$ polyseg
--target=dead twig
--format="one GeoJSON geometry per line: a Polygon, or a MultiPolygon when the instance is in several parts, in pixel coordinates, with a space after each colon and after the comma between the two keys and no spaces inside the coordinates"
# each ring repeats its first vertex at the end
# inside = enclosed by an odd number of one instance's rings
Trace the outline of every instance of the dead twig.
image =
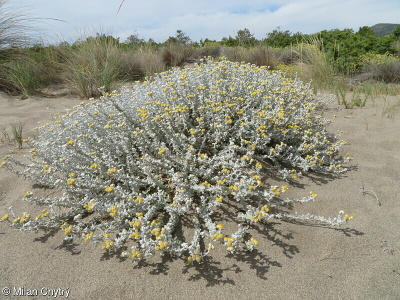
{"type": "Polygon", "coordinates": [[[381,203],[376,194],[374,191],[369,191],[365,190],[364,186],[363,184],[361,188],[360,188],[362,192],[363,196],[368,195],[366,194],[370,195],[375,198],[378,204],[378,206],[381,206],[381,203]]]}

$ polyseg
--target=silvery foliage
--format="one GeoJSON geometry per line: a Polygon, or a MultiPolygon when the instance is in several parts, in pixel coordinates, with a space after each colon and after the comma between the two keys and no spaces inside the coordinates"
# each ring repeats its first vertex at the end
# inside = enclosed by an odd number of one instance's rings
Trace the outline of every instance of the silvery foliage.
{"type": "Polygon", "coordinates": [[[212,242],[225,244],[231,252],[242,248],[252,250],[257,243],[250,235],[249,230],[252,226],[259,226],[272,218],[320,221],[332,225],[338,225],[346,221],[342,211],[336,218],[291,214],[283,209],[287,203],[314,201],[315,194],[297,199],[282,200],[279,196],[286,187],[270,186],[265,180],[268,173],[275,171],[288,181],[309,170],[339,173],[347,171],[341,166],[350,158],[338,156],[342,143],[336,135],[327,132],[326,125],[331,122],[316,112],[321,101],[314,96],[309,85],[285,78],[281,73],[243,63],[235,63],[223,60],[218,62],[207,59],[201,64],[182,69],[176,68],[148,78],[133,89],[127,89],[118,94],[105,94],[100,100],[84,103],[56,119],[54,124],[39,128],[38,138],[32,141],[31,156],[28,163],[16,160],[11,155],[3,164],[13,171],[42,185],[60,191],[60,197],[39,197],[30,192],[25,194],[25,199],[47,208],[35,218],[27,215],[11,222],[23,230],[64,230],[67,239],[81,238],[104,243],[103,248],[112,251],[126,245],[132,246],[132,258],[143,258],[159,251],[177,255],[190,254],[189,258],[198,261],[212,249],[212,242]],[[229,236],[223,232],[223,224],[217,224],[216,215],[224,206],[236,209],[237,231],[229,236]],[[193,231],[187,238],[176,233],[179,226],[186,226],[193,231]],[[208,250],[204,245],[210,242],[208,250]]]}

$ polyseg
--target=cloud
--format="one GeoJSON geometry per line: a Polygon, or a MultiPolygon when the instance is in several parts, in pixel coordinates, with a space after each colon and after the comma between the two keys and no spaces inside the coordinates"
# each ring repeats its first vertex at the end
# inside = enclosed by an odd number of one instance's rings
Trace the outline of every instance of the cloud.
{"type": "Polygon", "coordinates": [[[313,33],[323,30],[351,28],[357,30],[362,26],[371,26],[380,22],[399,23],[400,7],[397,0],[383,0],[379,1],[365,0],[336,0],[273,0],[269,1],[253,0],[246,0],[218,1],[212,0],[196,1],[174,0],[150,0],[146,1],[130,0],[125,0],[118,14],[120,1],[98,0],[73,0],[65,1],[43,0],[12,0],[17,4],[30,7],[29,11],[39,17],[46,18],[57,18],[66,22],[60,22],[47,20],[43,23],[50,35],[58,34],[74,39],[84,30],[92,34],[101,31],[107,33],[112,32],[123,40],[128,36],[136,32],[145,39],[152,38],[157,42],[161,42],[174,35],[178,29],[183,31],[195,41],[206,38],[219,40],[223,37],[235,36],[238,29],[248,28],[259,39],[264,38],[267,33],[279,27],[283,30],[288,30],[292,32],[313,33]]]}

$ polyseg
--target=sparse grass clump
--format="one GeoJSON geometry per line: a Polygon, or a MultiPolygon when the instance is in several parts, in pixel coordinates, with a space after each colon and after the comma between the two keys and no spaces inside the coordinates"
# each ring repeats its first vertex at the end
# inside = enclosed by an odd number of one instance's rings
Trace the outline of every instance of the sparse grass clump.
{"type": "Polygon", "coordinates": [[[179,44],[172,44],[174,43],[166,45],[162,50],[161,48],[161,54],[163,62],[166,67],[173,67],[182,66],[183,63],[194,53],[194,49],[191,45],[179,44]]]}
{"type": "Polygon", "coordinates": [[[13,136],[15,141],[17,144],[19,149],[23,148],[22,147],[23,141],[23,137],[22,132],[23,134],[23,129],[24,125],[20,122],[19,123],[15,123],[11,124],[13,136]]]}
{"type": "Polygon", "coordinates": [[[362,71],[372,73],[372,78],[376,80],[385,82],[386,83],[400,83],[400,62],[399,58],[393,55],[368,54],[361,56],[362,66],[362,71]]]}
{"type": "Polygon", "coordinates": [[[30,17],[21,9],[14,7],[8,6],[8,0],[0,0],[0,88],[8,92],[15,93],[23,92],[23,88],[20,83],[27,79],[25,78],[16,78],[20,73],[21,65],[27,62],[27,54],[21,49],[32,44],[35,33],[31,31],[35,25],[36,20],[34,18],[30,17]],[[18,66],[16,71],[15,65],[18,66]]]}
{"type": "Polygon", "coordinates": [[[7,131],[6,132],[6,127],[5,129],[4,127],[0,129],[1,134],[0,139],[0,143],[3,144],[7,143],[11,141],[10,137],[7,131]]]}
{"type": "Polygon", "coordinates": [[[188,263],[199,262],[218,244],[222,244],[230,252],[253,249],[259,242],[251,236],[252,229],[272,219],[316,221],[338,226],[350,217],[342,212],[335,218],[326,218],[309,214],[302,215],[292,214],[284,208],[285,204],[312,201],[318,196],[315,192],[297,199],[282,200],[281,196],[289,187],[270,185],[266,181],[271,174],[277,174],[289,182],[307,171],[341,173],[347,170],[342,166],[351,158],[339,156],[339,150],[344,143],[324,128],[331,122],[319,113],[320,100],[316,99],[309,85],[283,77],[282,73],[249,64],[207,60],[202,64],[183,69],[175,68],[149,78],[134,90],[126,90],[119,94],[105,94],[100,100],[79,106],[58,119],[52,124],[39,129],[39,138],[32,144],[30,164],[17,161],[11,156],[5,158],[2,164],[15,172],[40,184],[60,191],[62,195],[52,198],[41,197],[29,191],[24,198],[45,208],[35,217],[25,214],[19,217],[12,212],[1,219],[23,230],[63,230],[67,239],[80,239],[101,243],[103,250],[116,251],[130,245],[130,251],[121,253],[136,260],[157,253],[186,256],[188,263]],[[238,224],[235,232],[228,232],[218,217],[222,214],[238,224]],[[232,215],[225,213],[232,209],[232,215]]]}
{"type": "Polygon", "coordinates": [[[108,38],[87,38],[85,41],[77,45],[70,51],[65,51],[64,56],[65,61],[62,65],[66,75],[66,79],[77,94],[84,98],[88,98],[100,95],[99,87],[103,87],[106,92],[110,92],[117,87],[117,83],[123,79],[125,69],[123,65],[123,51],[119,49],[115,40],[108,38]]]}
{"type": "Polygon", "coordinates": [[[161,55],[160,56],[156,48],[150,45],[143,45],[137,49],[134,54],[134,59],[137,63],[140,68],[141,72],[146,76],[150,76],[156,73],[160,72],[165,71],[166,68],[161,55]]]}

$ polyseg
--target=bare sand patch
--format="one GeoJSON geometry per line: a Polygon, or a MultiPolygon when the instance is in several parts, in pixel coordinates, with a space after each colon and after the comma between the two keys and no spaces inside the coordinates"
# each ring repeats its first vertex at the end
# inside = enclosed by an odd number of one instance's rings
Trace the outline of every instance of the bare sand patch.
{"type": "MultiPolygon", "coordinates": [[[[339,177],[310,174],[301,179],[297,187],[292,187],[284,197],[308,195],[311,189],[320,195],[315,202],[293,207],[295,212],[310,212],[325,216],[335,216],[339,210],[344,210],[357,217],[349,223],[336,228],[310,224],[292,224],[275,220],[257,235],[260,245],[253,253],[230,256],[223,247],[216,247],[215,252],[201,265],[188,266],[183,260],[170,260],[160,257],[151,258],[147,263],[137,265],[119,258],[105,255],[100,248],[87,243],[65,243],[61,232],[53,236],[42,233],[22,233],[0,223],[0,287],[35,289],[47,288],[56,289],[70,288],[70,299],[224,299],[367,299],[400,299],[400,113],[396,107],[400,97],[378,97],[362,108],[346,109],[334,106],[326,112],[327,116],[337,115],[335,122],[329,126],[331,131],[346,130],[343,139],[349,143],[343,149],[344,153],[349,152],[354,159],[350,164],[351,170],[339,177]],[[394,108],[389,110],[388,101],[394,108]]],[[[9,123],[22,121],[26,135],[32,135],[34,127],[51,121],[52,114],[79,104],[82,100],[70,97],[52,98],[33,97],[23,100],[0,93],[0,129],[5,126],[11,135],[9,123]]],[[[0,168],[0,214],[6,213],[10,206],[21,212],[29,209],[29,205],[20,200],[24,192],[32,187],[32,183],[0,168]]],[[[11,142],[0,145],[0,158],[15,148],[15,144],[11,142]]],[[[25,147],[20,153],[29,151],[25,147]]]]}

